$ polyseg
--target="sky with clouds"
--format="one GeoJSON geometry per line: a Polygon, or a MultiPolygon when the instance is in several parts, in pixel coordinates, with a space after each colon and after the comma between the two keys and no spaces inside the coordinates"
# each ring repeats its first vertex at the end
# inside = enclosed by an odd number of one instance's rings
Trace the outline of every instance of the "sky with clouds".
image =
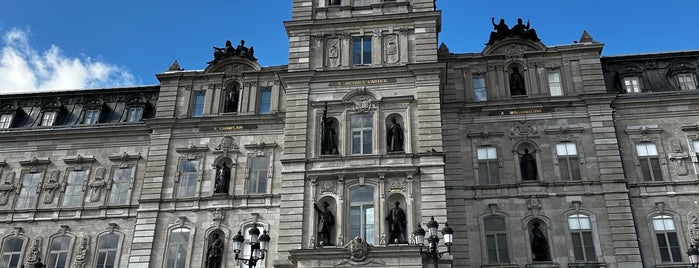
{"type": "MultiPolygon", "coordinates": [[[[244,38],[247,45],[254,46],[260,64],[264,66],[286,65],[288,54],[288,41],[283,24],[291,15],[291,0],[209,0],[197,2],[182,0],[131,0],[109,1],[79,0],[54,1],[42,0],[0,1],[0,94],[53,90],[111,87],[158,84],[155,74],[163,72],[175,59],[187,70],[204,69],[212,56],[212,46],[222,47],[228,38],[235,44],[244,38]]],[[[596,40],[605,44],[603,55],[613,55],[699,49],[699,36],[696,29],[696,13],[699,8],[699,0],[649,1],[604,1],[600,0],[572,1],[545,0],[523,1],[438,0],[437,5],[442,11],[442,30],[439,37],[454,53],[481,52],[492,28],[490,17],[504,18],[511,27],[519,16],[529,21],[545,45],[569,44],[578,39],[583,30],[587,30],[596,40]]]]}

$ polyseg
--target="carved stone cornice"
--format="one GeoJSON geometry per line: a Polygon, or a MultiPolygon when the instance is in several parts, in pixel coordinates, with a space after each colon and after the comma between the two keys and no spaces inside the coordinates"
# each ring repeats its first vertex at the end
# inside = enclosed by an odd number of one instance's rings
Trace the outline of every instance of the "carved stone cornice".
{"type": "Polygon", "coordinates": [[[257,143],[245,144],[244,147],[245,148],[249,150],[260,149],[269,149],[278,147],[278,145],[276,142],[266,143],[261,141],[257,143]]]}
{"type": "Polygon", "coordinates": [[[572,138],[577,134],[582,133],[584,129],[583,127],[575,126],[572,127],[567,125],[560,125],[562,126],[553,127],[549,127],[545,129],[545,132],[550,135],[557,137],[559,139],[564,140],[568,140],[572,138]]]}

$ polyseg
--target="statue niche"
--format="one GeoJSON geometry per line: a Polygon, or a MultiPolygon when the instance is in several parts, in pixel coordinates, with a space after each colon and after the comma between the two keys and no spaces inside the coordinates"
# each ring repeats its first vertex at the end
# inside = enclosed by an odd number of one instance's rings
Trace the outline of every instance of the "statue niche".
{"type": "Polygon", "coordinates": [[[223,113],[233,113],[237,112],[240,90],[239,92],[240,85],[236,82],[231,82],[227,84],[223,92],[223,113]]]}
{"type": "Polygon", "coordinates": [[[518,67],[515,65],[516,66],[512,66],[509,79],[509,84],[510,88],[511,96],[522,96],[527,95],[525,84],[525,80],[523,76],[520,72],[518,67]]]}
{"type": "Polygon", "coordinates": [[[328,201],[323,201],[322,205],[320,206],[316,203],[313,204],[314,209],[317,213],[318,218],[317,235],[318,246],[320,247],[333,245],[331,237],[334,232],[334,215],[330,207],[330,203],[326,202],[331,200],[325,199],[328,201]]]}
{"type": "Polygon", "coordinates": [[[401,152],[405,151],[404,146],[404,129],[401,125],[402,119],[399,115],[392,115],[389,120],[387,117],[387,121],[386,133],[387,143],[386,147],[388,152],[401,152]]]}
{"type": "Polygon", "coordinates": [[[225,244],[224,239],[220,238],[226,236],[219,230],[215,230],[217,231],[212,232],[208,239],[207,247],[206,252],[206,257],[205,262],[206,260],[205,268],[221,268],[224,249],[225,244]]]}
{"type": "Polygon", "coordinates": [[[541,224],[538,220],[534,220],[529,224],[530,236],[530,247],[532,255],[532,259],[534,262],[545,261],[551,261],[549,242],[548,243],[546,232],[546,226],[541,224]]]}
{"type": "Polygon", "coordinates": [[[326,103],[321,120],[320,126],[321,132],[321,155],[338,155],[337,139],[336,124],[336,120],[327,117],[327,105],[326,103]]]}
{"type": "Polygon", "coordinates": [[[231,171],[232,161],[226,158],[222,158],[215,166],[216,170],[214,182],[214,194],[224,194],[228,193],[231,177],[231,171]]]}
{"type": "Polygon", "coordinates": [[[523,154],[520,159],[520,163],[521,175],[523,180],[536,180],[538,179],[536,159],[529,151],[530,150],[525,148],[523,154]]]}

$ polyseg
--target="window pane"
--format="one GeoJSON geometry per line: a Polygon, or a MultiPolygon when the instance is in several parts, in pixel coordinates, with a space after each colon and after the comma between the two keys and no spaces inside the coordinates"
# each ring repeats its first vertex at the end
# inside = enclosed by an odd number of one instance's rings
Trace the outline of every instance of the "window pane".
{"type": "Polygon", "coordinates": [[[670,257],[669,250],[666,240],[665,233],[660,233],[662,234],[656,234],[656,238],[658,243],[658,247],[661,255],[661,260],[664,262],[669,262],[671,261],[670,257]]]}
{"type": "Polygon", "coordinates": [[[127,202],[131,173],[132,168],[115,168],[114,171],[112,180],[112,188],[110,194],[109,204],[113,205],[126,204],[127,202]]]}
{"type": "MultiPolygon", "coordinates": [[[[365,64],[371,64],[372,62],[372,50],[371,37],[364,37],[363,40],[363,56],[362,63],[365,64]]],[[[367,0],[367,2],[369,1],[371,0],[367,0]]]]}
{"type": "Polygon", "coordinates": [[[196,91],[194,94],[193,106],[192,111],[192,117],[199,117],[203,116],[205,101],[205,91],[196,91]]]}
{"type": "Polygon", "coordinates": [[[486,235],[486,245],[488,258],[488,262],[492,264],[493,263],[498,263],[498,259],[497,254],[498,252],[496,246],[496,242],[495,235],[486,235]]]}
{"type": "Polygon", "coordinates": [[[505,231],[505,222],[503,217],[497,216],[489,216],[491,217],[487,217],[484,221],[485,231],[488,232],[498,232],[505,231]]]}
{"type": "Polygon", "coordinates": [[[659,159],[655,157],[648,159],[650,163],[652,172],[653,172],[653,179],[656,181],[663,181],[660,166],[659,159]]]}
{"type": "Polygon", "coordinates": [[[269,156],[262,156],[258,157],[250,157],[251,164],[250,162],[249,187],[249,193],[265,193],[267,189],[266,190],[268,172],[269,164],[269,156]]]}
{"type": "Polygon", "coordinates": [[[562,96],[563,94],[562,89],[562,85],[560,77],[560,72],[557,70],[550,70],[548,74],[548,79],[550,92],[551,96],[562,96]]]}
{"type": "Polygon", "coordinates": [[[670,252],[672,259],[673,262],[680,262],[682,261],[680,249],[678,240],[677,236],[675,232],[669,232],[665,234],[667,235],[670,252]]]}
{"type": "Polygon", "coordinates": [[[372,113],[367,113],[365,114],[355,114],[351,115],[350,119],[350,123],[352,136],[352,142],[351,146],[352,154],[372,154],[373,145],[372,141],[373,135],[373,126],[372,113]]]}
{"type": "Polygon", "coordinates": [[[582,242],[580,235],[581,234],[577,232],[573,232],[571,237],[572,239],[573,248],[575,257],[575,261],[576,260],[584,261],[585,259],[582,242]]]}
{"type": "Polygon", "coordinates": [[[0,116],[0,129],[5,128],[10,128],[13,116],[12,114],[3,114],[1,115],[0,116]]]}
{"type": "Polygon", "coordinates": [[[191,197],[195,195],[196,189],[197,171],[198,161],[194,160],[182,160],[181,165],[180,176],[178,186],[178,191],[177,193],[178,197],[191,197]]]}
{"type": "Polygon", "coordinates": [[[508,263],[510,262],[509,258],[507,242],[507,239],[505,234],[498,234],[497,237],[497,243],[498,251],[500,259],[500,263],[508,263]]]}
{"type": "Polygon", "coordinates": [[[568,165],[570,168],[570,175],[572,180],[581,180],[581,176],[580,172],[579,161],[577,157],[568,157],[568,165]]]}
{"type": "Polygon", "coordinates": [[[596,254],[594,250],[594,243],[592,237],[592,233],[588,231],[589,232],[582,232],[583,241],[585,252],[586,260],[589,261],[596,261],[596,254]]]}
{"type": "Polygon", "coordinates": [[[166,256],[166,267],[171,268],[184,268],[187,254],[187,249],[189,245],[189,238],[190,230],[185,228],[179,228],[171,231],[170,237],[168,242],[168,246],[166,256]]]}
{"type": "Polygon", "coordinates": [[[640,86],[639,79],[638,77],[626,77],[622,80],[624,81],[624,86],[627,93],[637,93],[641,92],[640,86]]]}
{"type": "Polygon", "coordinates": [[[690,73],[686,73],[682,74],[678,74],[677,76],[678,82],[680,89],[685,90],[693,90],[697,88],[696,85],[696,81],[694,75],[690,73]]]}
{"type": "Polygon", "coordinates": [[[699,140],[695,140],[694,142],[693,140],[693,145],[694,151],[695,153],[699,153],[699,140]]]}
{"type": "Polygon", "coordinates": [[[269,88],[262,88],[260,92],[259,107],[259,113],[261,114],[265,114],[270,113],[271,109],[271,89],[269,88]]]}
{"type": "Polygon", "coordinates": [[[362,64],[362,59],[361,61],[362,55],[362,41],[361,43],[362,38],[360,37],[354,37],[353,40],[352,48],[353,54],[353,64],[357,65],[358,64],[362,64]]]}
{"type": "Polygon", "coordinates": [[[15,205],[16,209],[25,209],[33,207],[36,199],[37,191],[38,184],[41,178],[41,173],[25,173],[23,176],[21,189],[15,205]]]}
{"type": "Polygon", "coordinates": [[[53,126],[55,122],[56,114],[56,112],[52,112],[44,112],[40,126],[53,126]]]}
{"type": "Polygon", "coordinates": [[[365,235],[365,239],[368,244],[374,244],[374,210],[373,205],[366,205],[364,208],[364,213],[365,235]]]}
{"type": "Polygon", "coordinates": [[[85,177],[87,172],[85,171],[70,171],[69,173],[62,204],[65,207],[71,207],[80,206],[82,199],[82,190],[85,177]]]}
{"type": "Polygon", "coordinates": [[[131,107],[133,108],[129,108],[127,116],[127,122],[138,122],[141,120],[142,112],[142,108],[138,107],[131,107]]]}
{"type": "Polygon", "coordinates": [[[99,110],[88,110],[85,112],[84,123],[85,124],[93,124],[98,123],[99,114],[99,110]]]}
{"type": "Polygon", "coordinates": [[[476,101],[486,101],[487,99],[487,92],[485,82],[485,78],[481,77],[474,77],[473,79],[474,99],[476,101]]]}
{"type": "Polygon", "coordinates": [[[570,175],[570,171],[569,166],[570,166],[569,159],[566,157],[558,157],[558,162],[561,178],[563,180],[569,180],[571,179],[570,175]]]}

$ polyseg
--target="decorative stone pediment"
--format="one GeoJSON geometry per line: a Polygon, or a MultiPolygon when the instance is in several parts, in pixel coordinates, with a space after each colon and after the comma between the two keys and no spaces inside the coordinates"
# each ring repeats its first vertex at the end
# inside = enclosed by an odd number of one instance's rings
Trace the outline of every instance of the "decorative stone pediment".
{"type": "Polygon", "coordinates": [[[546,50],[546,47],[540,42],[535,42],[531,40],[528,40],[516,38],[510,38],[503,40],[501,40],[491,45],[486,46],[486,48],[481,53],[486,56],[495,55],[503,55],[509,58],[519,58],[523,57],[525,53],[541,51],[542,52],[546,50]]]}
{"type": "Polygon", "coordinates": [[[35,173],[39,172],[39,168],[42,166],[47,166],[50,162],[50,158],[42,159],[36,158],[38,157],[34,157],[30,160],[27,160],[19,161],[20,165],[30,167],[30,173],[35,173]]]}
{"type": "Polygon", "coordinates": [[[365,113],[371,110],[375,109],[377,99],[378,98],[365,87],[363,88],[359,88],[349,93],[343,97],[343,103],[347,103],[354,112],[361,113],[365,113]]]}
{"type": "Polygon", "coordinates": [[[84,164],[87,164],[95,162],[97,160],[92,156],[85,156],[85,157],[79,154],[72,158],[68,158],[63,160],[66,164],[75,166],[72,168],[76,171],[84,170],[84,164]]]}
{"type": "Polygon", "coordinates": [[[141,157],[140,153],[135,155],[129,155],[128,153],[124,152],[121,155],[117,156],[111,156],[108,158],[112,161],[116,162],[120,162],[119,167],[122,168],[128,168],[129,166],[129,162],[139,160],[141,157]]]}
{"type": "Polygon", "coordinates": [[[473,139],[479,139],[481,142],[486,143],[493,142],[495,138],[501,137],[505,134],[504,133],[500,131],[491,131],[487,129],[483,129],[482,131],[469,133],[467,135],[468,138],[473,139]]]}
{"type": "Polygon", "coordinates": [[[186,159],[191,160],[196,159],[196,156],[201,153],[205,152],[209,150],[208,146],[204,145],[205,146],[197,146],[193,144],[188,145],[190,146],[175,149],[177,153],[184,155],[186,159]]]}
{"type": "Polygon", "coordinates": [[[561,126],[545,128],[545,132],[548,134],[553,136],[558,139],[563,141],[570,140],[576,137],[577,135],[578,134],[583,132],[583,127],[576,126],[562,125],[561,126]]]}

